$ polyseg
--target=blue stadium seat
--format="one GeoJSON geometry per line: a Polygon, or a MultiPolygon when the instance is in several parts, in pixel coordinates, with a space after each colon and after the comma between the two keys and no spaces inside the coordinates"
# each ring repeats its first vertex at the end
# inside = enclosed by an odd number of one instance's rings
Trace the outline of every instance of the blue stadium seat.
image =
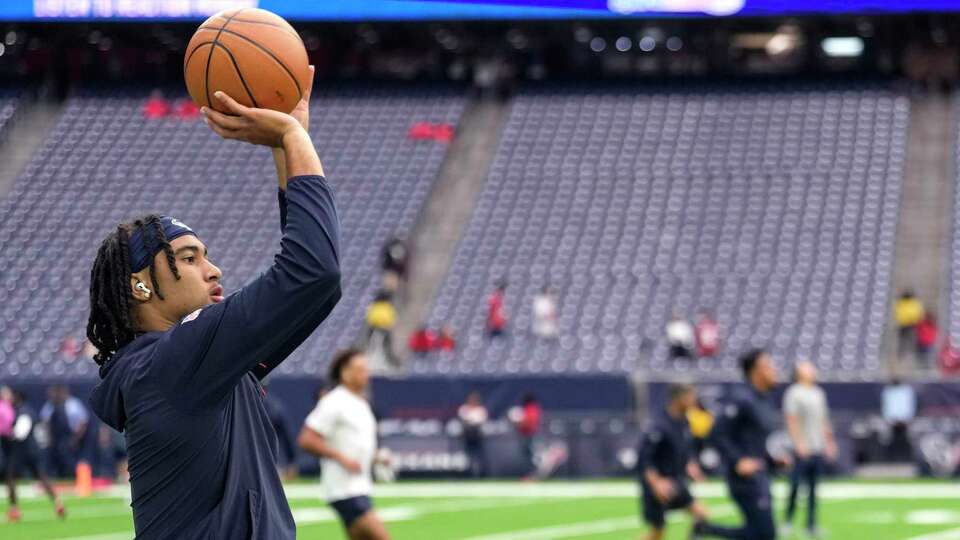
{"type": "MultiPolygon", "coordinates": [[[[71,361],[59,356],[60,345],[67,336],[83,339],[88,311],[88,272],[100,240],[119,223],[151,211],[176,215],[195,228],[210,247],[212,259],[224,270],[226,291],[239,287],[269,265],[280,241],[274,169],[267,150],[217,138],[200,121],[146,120],[140,112],[150,89],[89,88],[71,95],[59,120],[5,198],[0,199],[0,235],[5,241],[0,257],[0,377],[92,377],[97,373],[93,362],[83,359],[71,361]]],[[[352,344],[362,331],[364,308],[379,284],[380,247],[391,234],[411,229],[435,179],[447,147],[435,142],[408,140],[407,130],[415,121],[457,123],[467,99],[455,88],[410,85],[346,86],[315,89],[311,130],[327,174],[336,191],[343,228],[344,296],[324,326],[279,369],[281,374],[314,375],[322,373],[335,348],[352,344]]]]}
{"type": "Polygon", "coordinates": [[[692,371],[719,378],[736,377],[736,353],[759,344],[772,348],[781,363],[808,356],[825,369],[827,379],[875,378],[879,371],[879,351],[893,259],[893,246],[906,144],[909,101],[883,84],[794,84],[789,90],[769,83],[702,83],[682,87],[576,85],[527,88],[516,97],[485,186],[430,314],[430,325],[452,324],[462,337],[455,356],[414,360],[413,374],[440,374],[630,372],[639,370],[661,376],[692,371]],[[724,355],[695,363],[670,360],[663,328],[677,307],[692,319],[701,307],[714,312],[721,326],[724,355]],[[541,341],[530,334],[532,295],[546,284],[559,291],[561,339],[541,341]],[[492,342],[483,337],[487,295],[500,277],[509,281],[506,305],[512,321],[508,338],[492,342]]]}

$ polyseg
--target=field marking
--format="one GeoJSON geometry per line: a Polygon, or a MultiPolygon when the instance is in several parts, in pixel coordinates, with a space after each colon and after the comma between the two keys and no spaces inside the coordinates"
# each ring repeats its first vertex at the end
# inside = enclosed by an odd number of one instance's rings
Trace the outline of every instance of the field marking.
{"type": "MultiPolygon", "coordinates": [[[[443,482],[380,484],[375,487],[374,495],[378,497],[407,498],[512,498],[516,499],[535,498],[613,498],[634,497],[638,494],[636,486],[632,483],[618,483],[606,484],[567,482],[519,483],[493,481],[476,483],[456,482],[443,482]]],[[[284,485],[284,489],[288,500],[307,500],[317,502],[323,502],[323,494],[319,482],[284,485]]],[[[130,494],[129,484],[117,484],[94,493],[95,498],[120,498],[129,500],[130,494]]],[[[45,497],[44,493],[34,485],[24,485],[19,488],[21,498],[26,500],[45,497]]]]}
{"type": "MultiPolygon", "coordinates": [[[[523,505],[563,503],[577,499],[636,498],[639,490],[633,482],[552,482],[530,483],[492,481],[475,483],[455,482],[421,482],[378,485],[375,492],[376,497],[415,499],[424,501],[398,501],[406,504],[391,506],[379,506],[377,510],[386,522],[425,518],[429,514],[444,512],[464,512],[477,509],[523,505]]],[[[822,500],[844,501],[913,499],[924,500],[960,498],[960,484],[902,483],[872,483],[864,484],[842,481],[822,483],[819,493],[822,500]]],[[[337,518],[323,506],[319,484],[309,483],[284,486],[289,500],[309,500],[316,505],[293,510],[299,527],[332,522],[337,518]]],[[[565,538],[582,534],[600,534],[622,530],[618,528],[583,533],[578,527],[569,533],[559,526],[515,532],[520,535],[531,534],[530,540],[565,538]]],[[[68,502],[68,514],[78,519],[129,515],[130,509],[77,506],[72,512],[68,502]]],[[[715,481],[692,487],[698,497],[723,498],[728,497],[727,488],[721,483],[715,481]]],[[[909,538],[904,540],[960,540],[960,527],[909,538]]],[[[132,531],[76,537],[65,537],[61,540],[128,540],[133,536],[132,531]]],[[[117,485],[95,495],[90,501],[105,500],[111,496],[122,499],[129,497],[129,486],[117,485]]],[[[946,514],[921,511],[914,518],[932,525],[934,521],[947,524],[946,514]]],[[[604,522],[586,522],[570,525],[596,527],[618,527],[624,523],[608,520],[604,522]]],[[[491,536],[495,540],[525,540],[527,536],[515,536],[514,531],[491,536]]],[[[43,521],[43,511],[33,511],[24,516],[27,521],[43,521]]],[[[775,495],[782,498],[788,489],[784,483],[779,482],[772,488],[775,495]]],[[[23,495],[41,497],[32,486],[24,486],[23,495]]],[[[630,517],[630,528],[639,527],[637,517],[630,517]]]]}
{"type": "MultiPolygon", "coordinates": [[[[492,481],[488,482],[427,482],[384,484],[376,485],[374,492],[375,497],[398,498],[549,498],[633,498],[638,496],[638,488],[635,483],[626,481],[603,483],[565,481],[533,483],[492,481]]],[[[818,486],[818,497],[825,500],[876,499],[960,499],[960,484],[948,483],[877,483],[833,482],[827,481],[818,486]]],[[[318,483],[292,484],[284,487],[288,500],[322,501],[322,491],[318,483]]],[[[729,495],[726,486],[718,480],[691,486],[693,493],[701,498],[725,498],[729,495]]],[[[95,497],[113,497],[130,499],[129,485],[116,485],[96,493],[95,497]]],[[[24,500],[46,496],[33,485],[20,487],[24,500]]],[[[776,482],[773,486],[773,493],[778,498],[786,497],[789,487],[785,482],[776,482]]]]}
{"type": "Polygon", "coordinates": [[[554,540],[579,536],[589,534],[600,534],[637,528],[640,524],[636,516],[581,522],[563,525],[512,531],[487,535],[470,537],[464,540],[554,540]]]}
{"type": "MultiPolygon", "coordinates": [[[[318,507],[314,508],[303,508],[292,510],[293,517],[297,526],[307,525],[334,521],[338,519],[335,513],[327,507],[318,507]]],[[[421,516],[422,512],[413,507],[407,506],[393,506],[376,510],[379,517],[386,522],[406,521],[416,519],[421,516]]]]}
{"type": "MultiPolygon", "coordinates": [[[[641,523],[637,516],[626,517],[597,520],[545,527],[510,531],[467,538],[466,540],[556,540],[590,534],[600,534],[640,528],[641,523]]],[[[729,505],[723,505],[711,509],[711,517],[722,517],[733,513],[733,507],[729,505]]],[[[668,522],[674,522],[681,519],[682,512],[668,513],[668,522]]]]}
{"type": "Polygon", "coordinates": [[[956,528],[943,531],[910,537],[903,540],[960,540],[960,528],[956,528]]]}
{"type": "MultiPolygon", "coordinates": [[[[606,484],[567,482],[520,483],[490,482],[470,483],[453,482],[408,483],[377,485],[373,494],[378,497],[397,498],[633,498],[638,496],[638,487],[633,483],[623,482],[606,484]]],[[[844,482],[825,482],[818,487],[818,496],[822,499],[832,500],[867,499],[960,499],[960,484],[899,483],[863,484],[844,482]]],[[[691,486],[695,495],[704,498],[724,498],[729,495],[724,483],[714,481],[691,486]]],[[[285,487],[288,499],[320,499],[320,485],[297,484],[285,487]]],[[[780,499],[786,496],[789,486],[782,482],[773,485],[773,494],[780,499]]]]}
{"type": "Polygon", "coordinates": [[[65,537],[61,537],[54,540],[131,540],[135,534],[132,530],[128,532],[100,534],[87,536],[65,537]]]}
{"type": "Polygon", "coordinates": [[[875,512],[857,514],[855,519],[851,520],[851,522],[877,525],[882,524],[890,524],[899,523],[893,511],[877,511],[875,512]]]}
{"type": "MultiPolygon", "coordinates": [[[[550,503],[554,501],[539,501],[530,499],[515,501],[449,501],[445,502],[415,505],[383,506],[375,506],[374,509],[382,520],[386,522],[405,521],[416,519],[433,514],[462,512],[466,511],[508,507],[527,506],[550,503]]],[[[298,526],[334,521],[338,519],[336,515],[328,506],[291,509],[295,521],[298,526]]]]}
{"type": "Polygon", "coordinates": [[[960,523],[960,512],[954,510],[942,509],[923,509],[909,511],[904,519],[905,523],[916,525],[943,525],[960,523]]]}

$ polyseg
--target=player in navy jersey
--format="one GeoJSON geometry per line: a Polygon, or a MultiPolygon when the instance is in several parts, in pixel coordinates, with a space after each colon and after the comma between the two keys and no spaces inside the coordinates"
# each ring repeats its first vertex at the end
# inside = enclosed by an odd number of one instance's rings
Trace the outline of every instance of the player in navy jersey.
{"type": "Polygon", "coordinates": [[[770,489],[771,475],[777,465],[789,464],[788,458],[771,456],[768,450],[768,438],[779,423],[780,416],[772,399],[772,391],[777,382],[776,368],[770,354],[758,348],[744,354],[739,361],[747,386],[734,389],[718,417],[710,437],[723,458],[726,481],[731,495],[744,517],[744,524],[737,528],[704,523],[697,524],[695,538],[724,538],[740,540],[774,540],[777,535],[774,522],[770,489]]]}
{"type": "Polygon", "coordinates": [[[128,450],[133,515],[137,538],[220,539],[294,539],[295,526],[277,471],[277,438],[264,405],[261,381],[318,327],[340,299],[339,224],[332,192],[307,131],[309,91],[291,115],[241,106],[220,91],[214,95],[231,114],[202,109],[207,123],[221,137],[271,147],[278,168],[281,241],[272,266],[252,282],[226,297],[220,284],[221,272],[212,262],[199,234],[175,218],[152,215],[119,226],[101,244],[91,274],[88,338],[98,350],[101,380],[91,396],[91,407],[106,424],[124,432],[128,450]]]}
{"type": "Polygon", "coordinates": [[[696,522],[701,522],[707,518],[706,508],[690,494],[687,479],[702,480],[703,475],[693,453],[693,442],[686,416],[687,411],[697,404],[695,388],[686,384],[672,384],[668,389],[668,403],[664,411],[653,420],[651,427],[644,432],[639,452],[638,467],[642,489],[642,516],[651,529],[645,540],[659,540],[663,538],[666,521],[666,514],[669,510],[684,509],[690,512],[696,522]]]}

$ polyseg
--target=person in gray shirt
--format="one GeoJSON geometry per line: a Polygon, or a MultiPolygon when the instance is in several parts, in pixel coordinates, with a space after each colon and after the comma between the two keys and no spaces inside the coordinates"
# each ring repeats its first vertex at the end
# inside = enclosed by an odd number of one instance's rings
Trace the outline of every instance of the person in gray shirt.
{"type": "Polygon", "coordinates": [[[813,364],[806,360],[797,364],[795,370],[795,383],[790,386],[784,396],[783,407],[786,423],[795,453],[794,467],[791,476],[791,486],[785,522],[785,533],[789,534],[796,505],[797,494],[802,481],[808,484],[808,499],[807,532],[814,538],[820,537],[816,527],[816,486],[826,460],[831,462],[836,456],[836,448],[825,393],[816,383],[816,370],[813,364]]]}

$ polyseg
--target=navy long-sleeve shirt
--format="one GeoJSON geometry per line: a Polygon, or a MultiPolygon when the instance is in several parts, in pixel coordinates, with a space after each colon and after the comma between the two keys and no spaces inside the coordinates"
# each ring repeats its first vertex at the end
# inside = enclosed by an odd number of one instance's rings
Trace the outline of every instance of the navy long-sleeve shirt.
{"type": "Polygon", "coordinates": [[[260,380],[282,361],[325,319],[340,298],[339,249],[339,224],[332,191],[323,178],[316,176],[291,177],[285,194],[280,194],[280,211],[283,234],[280,251],[269,270],[221,302],[193,312],[167,331],[145,333],[118,351],[101,370],[101,380],[89,400],[96,414],[111,427],[124,431],[128,449],[133,514],[137,538],[220,539],[295,539],[295,525],[277,473],[277,438],[264,405],[260,380]]]}
{"type": "Polygon", "coordinates": [[[761,393],[752,386],[735,388],[719,413],[710,437],[712,443],[720,453],[724,461],[728,477],[732,480],[740,479],[734,470],[738,461],[743,457],[757,458],[769,464],[770,460],[766,442],[769,436],[777,426],[780,416],[773,401],[771,392],[761,393]]]}
{"type": "Polygon", "coordinates": [[[655,419],[650,428],[644,432],[641,442],[638,457],[638,470],[641,480],[645,482],[645,474],[648,469],[654,469],[659,475],[677,480],[683,480],[686,476],[686,468],[691,456],[692,444],[692,436],[689,429],[689,425],[685,417],[675,418],[665,412],[655,419]]]}

